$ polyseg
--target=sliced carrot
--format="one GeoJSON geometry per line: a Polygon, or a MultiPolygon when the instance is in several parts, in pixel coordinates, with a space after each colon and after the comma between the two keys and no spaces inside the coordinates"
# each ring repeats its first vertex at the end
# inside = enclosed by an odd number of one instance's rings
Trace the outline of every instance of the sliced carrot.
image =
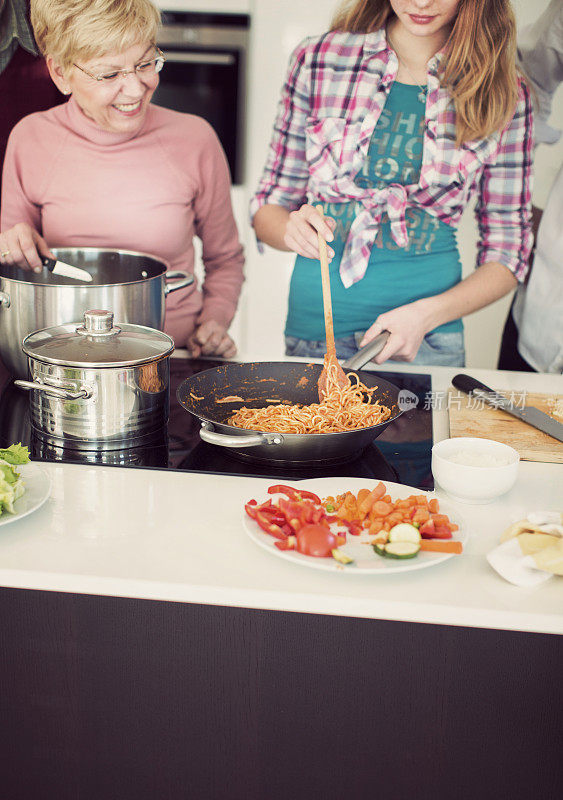
{"type": "Polygon", "coordinates": [[[382,502],[391,503],[392,503],[392,499],[391,499],[390,495],[386,494],[381,498],[382,502]]]}
{"type": "Polygon", "coordinates": [[[459,525],[449,522],[448,525],[449,529],[453,532],[459,530],[459,525]]]}
{"type": "Polygon", "coordinates": [[[360,514],[363,518],[369,513],[373,506],[385,493],[385,485],[380,481],[374,488],[362,501],[360,501],[358,492],[358,507],[360,514]]]}
{"type": "Polygon", "coordinates": [[[428,502],[428,508],[431,513],[437,513],[439,510],[439,503],[438,499],[434,498],[428,502]]]}
{"type": "Polygon", "coordinates": [[[397,512],[392,512],[386,517],[386,521],[392,526],[397,524],[403,521],[403,516],[401,513],[397,512]]]}
{"type": "Polygon", "coordinates": [[[415,497],[415,499],[416,505],[426,507],[428,502],[426,496],[424,495],[419,495],[415,497]]]}
{"type": "Polygon", "coordinates": [[[410,508],[412,507],[412,503],[407,499],[402,499],[404,500],[399,500],[394,503],[396,509],[401,509],[410,508]]]}
{"type": "Polygon", "coordinates": [[[391,503],[381,500],[383,501],[376,501],[373,506],[374,513],[378,516],[386,516],[393,511],[393,507],[391,503]]]}
{"type": "Polygon", "coordinates": [[[369,533],[373,535],[377,534],[382,530],[383,526],[383,520],[380,518],[372,521],[369,526],[369,533]]]}
{"type": "Polygon", "coordinates": [[[358,506],[362,506],[361,505],[366,498],[370,495],[370,490],[366,488],[363,488],[358,491],[357,498],[357,502],[358,506]]]}
{"type": "Polygon", "coordinates": [[[462,542],[451,540],[440,540],[422,539],[420,543],[420,549],[423,551],[448,553],[461,554],[462,552],[462,542]]]}
{"type": "Polygon", "coordinates": [[[424,508],[418,508],[415,512],[412,518],[412,522],[422,524],[430,519],[430,514],[428,510],[424,508]]]}
{"type": "Polygon", "coordinates": [[[355,495],[351,492],[347,492],[344,498],[344,504],[348,507],[356,506],[357,505],[357,501],[355,495]]]}
{"type": "Polygon", "coordinates": [[[434,521],[435,525],[448,525],[449,523],[449,518],[447,515],[439,514],[432,514],[432,518],[434,521]]]}

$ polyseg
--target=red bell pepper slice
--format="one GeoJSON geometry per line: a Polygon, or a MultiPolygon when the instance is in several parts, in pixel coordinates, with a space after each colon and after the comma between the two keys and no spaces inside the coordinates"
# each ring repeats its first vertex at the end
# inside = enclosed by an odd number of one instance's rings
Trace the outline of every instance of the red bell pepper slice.
{"type": "Polygon", "coordinates": [[[295,550],[296,547],[295,538],[292,536],[283,541],[279,540],[275,541],[274,544],[277,548],[283,551],[295,550]]]}
{"type": "Polygon", "coordinates": [[[249,500],[245,505],[245,509],[247,513],[251,518],[256,519],[256,514],[259,510],[265,513],[277,515],[279,510],[273,505],[271,500],[266,501],[261,504],[257,504],[257,500],[249,500]]]}
{"type": "Polygon", "coordinates": [[[256,521],[262,530],[278,539],[286,539],[288,535],[278,524],[271,522],[268,516],[259,510],[256,515],[256,521]]]}
{"type": "Polygon", "coordinates": [[[449,526],[444,524],[436,524],[432,518],[420,526],[419,531],[422,538],[429,539],[448,539],[452,538],[452,532],[449,526]]]}
{"type": "Polygon", "coordinates": [[[317,507],[310,501],[294,501],[284,498],[280,498],[278,502],[278,508],[296,533],[302,527],[307,524],[319,524],[325,521],[326,515],[323,507],[317,507]]]}
{"type": "Polygon", "coordinates": [[[432,538],[437,539],[452,539],[452,532],[448,525],[435,525],[434,533],[432,538]]]}
{"type": "Polygon", "coordinates": [[[292,500],[299,500],[308,499],[320,505],[321,501],[318,495],[308,491],[285,485],[274,485],[269,487],[267,491],[271,494],[278,493],[284,494],[292,500]]]}

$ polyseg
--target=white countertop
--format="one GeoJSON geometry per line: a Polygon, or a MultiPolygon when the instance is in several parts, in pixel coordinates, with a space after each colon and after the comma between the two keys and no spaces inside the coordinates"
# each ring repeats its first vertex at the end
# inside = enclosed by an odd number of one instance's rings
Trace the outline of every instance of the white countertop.
{"type": "MultiPolygon", "coordinates": [[[[365,575],[323,572],[293,565],[257,547],[243,530],[244,500],[262,496],[272,480],[156,470],[46,463],[40,465],[52,478],[52,493],[45,504],[29,516],[0,527],[0,586],[348,616],[563,634],[563,579],[555,577],[535,589],[519,589],[500,578],[488,564],[484,555],[496,545],[503,529],[532,510],[544,509],[561,510],[563,499],[563,465],[521,461],[517,484],[505,497],[485,506],[455,504],[471,535],[463,555],[428,569],[392,575],[365,575]]],[[[470,370],[472,375],[495,388],[563,393],[562,376],[470,370]]],[[[433,392],[445,391],[457,370],[432,367],[433,392]]],[[[435,441],[449,435],[446,408],[434,412],[435,441]]],[[[421,371],[405,365],[405,371],[421,371]]]]}

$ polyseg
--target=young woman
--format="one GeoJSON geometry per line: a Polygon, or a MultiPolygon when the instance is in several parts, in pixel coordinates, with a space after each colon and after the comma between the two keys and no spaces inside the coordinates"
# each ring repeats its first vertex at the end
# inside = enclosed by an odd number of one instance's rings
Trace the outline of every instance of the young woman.
{"type": "Polygon", "coordinates": [[[49,246],[96,246],[147,252],[168,263],[171,268],[194,272],[194,234],[202,239],[205,279],[201,288],[193,286],[169,295],[166,306],[165,330],[172,335],[178,347],[187,346],[195,357],[202,352],[229,357],[237,351],[228,333],[243,281],[243,255],[230,202],[230,179],[226,157],[212,128],[201,118],[151,105],[164,59],[155,42],[160,13],[150,0],[31,0],[31,19],[37,43],[44,56],[53,82],[70,100],[62,106],[26,117],[15,127],[9,139],[3,176],[0,245],[0,262],[41,271],[40,255],[49,255],[49,246]]]}
{"type": "Polygon", "coordinates": [[[323,306],[316,231],[330,242],[334,325],[339,357],[346,357],[386,328],[391,334],[376,362],[391,358],[425,364],[464,365],[462,317],[509,293],[525,276],[531,244],[530,215],[532,116],[529,92],[515,71],[515,22],[509,0],[358,0],[341,8],[329,33],[303,41],[294,51],[282,95],[266,166],[250,208],[259,241],[297,254],[291,282],[286,330],[286,353],[297,356],[321,356],[324,352],[323,306]],[[455,228],[473,194],[479,229],[477,270],[462,281],[455,228]],[[320,202],[324,208],[325,220],[313,207],[320,202]]]}

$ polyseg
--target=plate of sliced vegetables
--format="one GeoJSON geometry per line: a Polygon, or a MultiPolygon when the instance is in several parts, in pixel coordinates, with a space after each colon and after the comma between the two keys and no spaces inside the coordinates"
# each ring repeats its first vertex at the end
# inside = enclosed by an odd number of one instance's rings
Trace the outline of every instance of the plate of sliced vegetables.
{"type": "Polygon", "coordinates": [[[276,556],[300,565],[323,570],[361,574],[375,573],[382,574],[406,572],[431,567],[462,554],[469,534],[456,509],[430,493],[397,483],[354,478],[327,478],[294,482],[290,485],[272,483],[260,497],[251,498],[245,503],[243,523],[246,533],[256,544],[276,556]]]}
{"type": "Polygon", "coordinates": [[[0,449],[0,526],[19,520],[41,507],[49,497],[51,489],[51,482],[49,477],[40,466],[29,461],[29,450],[20,444],[15,444],[5,449],[0,449]]]}

